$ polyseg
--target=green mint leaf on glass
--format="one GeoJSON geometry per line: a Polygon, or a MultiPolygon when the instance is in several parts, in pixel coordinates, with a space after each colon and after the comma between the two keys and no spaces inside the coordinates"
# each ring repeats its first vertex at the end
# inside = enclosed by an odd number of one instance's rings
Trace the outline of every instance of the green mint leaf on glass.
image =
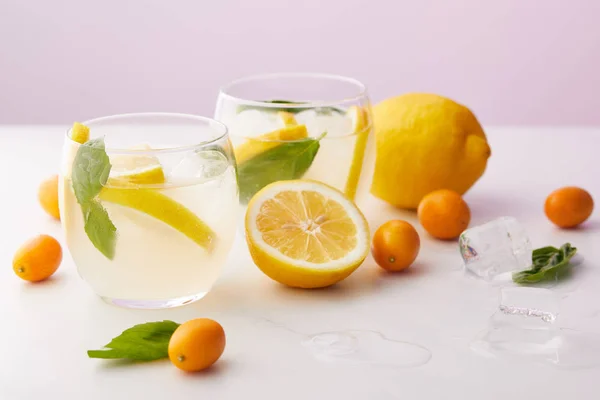
{"type": "Polygon", "coordinates": [[[75,196],[82,209],[85,231],[93,245],[105,256],[109,259],[113,259],[116,241],[116,229],[110,219],[108,214],[96,198],[106,183],[111,169],[109,158],[106,152],[103,138],[96,138],[88,141],[79,147],[72,166],[72,185],[75,196]]]}
{"type": "Polygon", "coordinates": [[[301,101],[279,100],[257,100],[266,103],[287,105],[289,106],[275,107],[269,107],[258,105],[241,105],[237,107],[237,113],[247,110],[254,110],[275,112],[284,111],[295,114],[304,111],[312,109],[316,110],[319,115],[330,115],[334,113],[343,114],[346,112],[338,107],[333,107],[329,106],[325,107],[290,107],[289,105],[299,104],[309,104],[301,101]]]}
{"type": "Polygon", "coordinates": [[[152,322],[136,325],[124,331],[118,336],[112,339],[103,349],[97,350],[89,350],[87,353],[90,358],[113,359],[126,359],[138,361],[150,361],[168,357],[168,346],[170,338],[179,325],[178,323],[167,320],[152,322]]]}
{"type": "Polygon", "coordinates": [[[108,156],[106,152],[103,138],[96,138],[88,141],[79,147],[72,168],[72,180],[74,192],[79,204],[83,204],[95,198],[100,192],[107,180],[110,172],[111,166],[108,156]]]}
{"type": "Polygon", "coordinates": [[[532,267],[528,270],[513,273],[512,278],[515,283],[524,284],[536,283],[545,279],[554,279],[559,277],[569,265],[569,261],[576,253],[577,249],[566,243],[558,249],[551,246],[540,248],[533,251],[532,260],[532,267]]]}
{"type": "Polygon", "coordinates": [[[316,139],[306,139],[301,141],[289,142],[284,142],[278,146],[264,152],[239,165],[237,171],[240,194],[240,201],[245,204],[261,189],[269,184],[277,181],[286,180],[299,179],[304,175],[311,165],[320,147],[320,141],[325,135],[325,133],[316,139]]]}
{"type": "Polygon", "coordinates": [[[111,260],[114,258],[114,254],[116,242],[116,228],[111,221],[107,212],[97,200],[92,200],[81,205],[84,217],[84,228],[88,237],[95,247],[106,257],[111,260]]]}

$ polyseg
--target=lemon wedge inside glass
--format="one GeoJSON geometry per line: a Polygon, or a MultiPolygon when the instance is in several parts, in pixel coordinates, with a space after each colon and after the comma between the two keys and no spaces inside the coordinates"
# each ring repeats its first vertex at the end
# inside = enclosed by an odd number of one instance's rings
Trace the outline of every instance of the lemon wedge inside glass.
{"type": "Polygon", "coordinates": [[[365,108],[356,106],[352,106],[348,108],[346,115],[352,120],[354,134],[356,138],[352,160],[344,192],[350,199],[354,200],[359,181],[364,159],[367,144],[370,130],[369,114],[365,108]]]}
{"type": "Polygon", "coordinates": [[[329,286],[347,277],[361,265],[367,255],[369,248],[369,232],[368,225],[363,215],[354,203],[337,190],[320,182],[304,180],[278,182],[268,185],[256,194],[249,203],[246,215],[246,237],[250,252],[255,263],[267,276],[285,285],[303,288],[315,288],[329,286]]]}
{"type": "Polygon", "coordinates": [[[308,132],[305,125],[291,125],[284,128],[276,130],[260,136],[249,138],[243,143],[235,148],[234,151],[237,163],[241,164],[253,158],[258,155],[274,148],[287,141],[295,141],[304,139],[308,137],[308,132]]]}
{"type": "MultiPolygon", "coordinates": [[[[153,217],[169,225],[195,242],[208,250],[212,250],[216,239],[214,231],[195,214],[183,205],[164,194],[157,188],[152,188],[153,185],[163,185],[166,180],[162,166],[157,157],[144,154],[129,155],[116,155],[111,158],[112,170],[106,186],[101,191],[99,196],[100,200],[131,208],[153,217]]],[[[152,150],[149,145],[137,145],[132,150],[152,150]]]]}
{"type": "MultiPolygon", "coordinates": [[[[138,154],[116,155],[110,157],[111,166],[111,172],[108,183],[109,186],[117,186],[127,184],[150,185],[155,184],[159,185],[165,183],[165,176],[163,168],[157,157],[143,154],[138,154]]],[[[132,147],[131,150],[138,150],[143,151],[152,149],[149,145],[143,144],[132,147]]]]}
{"type": "Polygon", "coordinates": [[[76,142],[82,144],[88,141],[90,136],[89,131],[90,133],[89,127],[78,122],[74,122],[70,134],[71,139],[76,142]]]}
{"type": "Polygon", "coordinates": [[[194,213],[184,206],[166,195],[155,189],[148,189],[128,187],[104,187],[101,191],[99,195],[100,200],[131,208],[151,216],[169,225],[209,251],[213,249],[216,242],[216,233],[194,213]]]}

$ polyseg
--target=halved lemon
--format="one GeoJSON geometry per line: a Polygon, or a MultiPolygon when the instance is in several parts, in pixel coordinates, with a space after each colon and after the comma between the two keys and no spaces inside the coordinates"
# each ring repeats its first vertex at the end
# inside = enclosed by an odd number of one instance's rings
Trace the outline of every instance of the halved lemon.
{"type": "Polygon", "coordinates": [[[356,136],[356,140],[353,155],[352,162],[346,183],[344,192],[350,199],[354,200],[359,181],[364,159],[365,152],[368,140],[370,129],[369,115],[366,108],[356,106],[352,106],[348,108],[346,115],[352,120],[353,126],[353,131],[356,136]]]}
{"type": "Polygon", "coordinates": [[[289,141],[294,141],[304,139],[308,137],[308,132],[305,125],[297,125],[294,114],[287,112],[280,111],[278,115],[285,127],[256,137],[249,138],[243,143],[235,148],[234,151],[237,163],[240,164],[262,153],[278,146],[284,142],[289,141]]]}
{"type": "Polygon", "coordinates": [[[337,190],[320,182],[308,180],[293,180],[273,183],[260,190],[249,202],[246,215],[246,237],[251,255],[256,265],[268,276],[276,281],[289,286],[304,288],[317,288],[329,286],[346,278],[361,265],[369,251],[369,232],[368,225],[363,215],[354,203],[337,190]]]}

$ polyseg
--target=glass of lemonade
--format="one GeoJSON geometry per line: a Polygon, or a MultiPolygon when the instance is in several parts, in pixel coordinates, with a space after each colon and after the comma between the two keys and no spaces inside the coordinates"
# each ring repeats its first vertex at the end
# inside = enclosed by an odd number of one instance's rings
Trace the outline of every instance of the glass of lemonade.
{"type": "Polygon", "coordinates": [[[245,77],[221,87],[214,118],[226,124],[230,132],[238,167],[238,178],[241,205],[246,204],[255,193],[268,184],[276,181],[305,178],[321,181],[338,189],[354,200],[361,181],[361,172],[364,168],[366,151],[372,129],[372,118],[369,98],[365,86],[357,80],[336,75],[305,73],[281,73],[245,77]]]}
{"type": "Polygon", "coordinates": [[[235,162],[226,126],[212,119],[182,114],[144,113],[112,116],[75,124],[66,136],[59,186],[59,201],[62,223],[68,247],[81,277],[105,300],[116,305],[137,308],[166,308],[190,303],[203,297],[216,281],[235,237],[238,203],[235,162]]]}

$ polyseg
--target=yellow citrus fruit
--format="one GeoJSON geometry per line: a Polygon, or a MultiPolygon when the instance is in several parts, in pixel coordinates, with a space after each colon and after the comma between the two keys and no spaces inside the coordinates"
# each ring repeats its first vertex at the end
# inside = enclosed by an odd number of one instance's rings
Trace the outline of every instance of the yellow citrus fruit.
{"type": "Polygon", "coordinates": [[[297,125],[297,122],[294,114],[289,112],[284,111],[280,111],[279,110],[278,115],[280,119],[284,124],[286,126],[292,126],[297,125]]]}
{"type": "Polygon", "coordinates": [[[111,185],[116,185],[128,183],[140,185],[159,184],[163,184],[166,180],[163,168],[157,157],[143,153],[143,151],[152,151],[151,147],[147,145],[140,145],[131,148],[131,150],[139,150],[141,154],[114,155],[110,157],[111,167],[111,173],[108,184],[111,185]]]}
{"type": "Polygon", "coordinates": [[[350,169],[344,192],[349,199],[354,200],[361,173],[364,157],[369,135],[371,129],[370,116],[367,108],[355,106],[350,106],[346,114],[353,121],[353,132],[356,136],[356,140],[350,169]]]}
{"type": "Polygon", "coordinates": [[[153,217],[169,225],[185,235],[199,245],[209,250],[213,249],[215,245],[217,237],[214,231],[194,213],[183,205],[174,200],[168,196],[155,189],[134,188],[125,186],[126,187],[104,187],[101,191],[99,195],[100,200],[131,208],[137,210],[153,217]]]}
{"type": "Polygon", "coordinates": [[[588,219],[592,213],[594,206],[594,202],[592,196],[584,189],[577,187],[563,187],[551,193],[546,199],[544,209],[545,213],[549,220],[559,227],[564,228],[572,228],[582,223],[588,219]]]}
{"type": "Polygon", "coordinates": [[[213,320],[205,318],[200,318],[185,322],[178,327],[173,334],[170,339],[168,347],[168,353],[170,361],[179,369],[189,372],[199,371],[209,367],[217,361],[223,353],[226,342],[225,332],[220,324],[213,320]]]}
{"type": "Polygon", "coordinates": [[[453,239],[457,237],[468,227],[470,220],[470,209],[459,193],[450,190],[442,189],[433,192],[425,196],[420,203],[418,207],[418,215],[419,221],[425,230],[431,235],[440,239],[453,239]]]}
{"type": "MultiPolygon", "coordinates": [[[[164,194],[159,189],[142,185],[159,185],[165,183],[165,177],[162,166],[156,157],[148,155],[142,154],[115,155],[111,157],[111,174],[105,187],[101,191],[99,195],[100,200],[107,202],[134,209],[153,217],[169,225],[209,251],[213,249],[217,238],[215,232],[193,212],[183,205],[164,194]]],[[[132,148],[132,150],[152,150],[148,145],[140,145],[132,148]]]]}
{"type": "Polygon", "coordinates": [[[378,228],[373,236],[371,251],[374,259],[379,266],[389,271],[400,271],[409,267],[415,261],[420,249],[420,239],[418,234],[414,227],[408,222],[400,220],[392,220],[385,223],[378,228]]]}
{"type": "Polygon", "coordinates": [[[40,235],[28,241],[18,249],[13,259],[13,270],[19,277],[25,280],[35,282],[44,280],[51,276],[57,270],[61,263],[62,259],[62,248],[58,241],[52,237],[47,235],[40,235]]]}
{"type": "Polygon", "coordinates": [[[249,160],[262,153],[272,149],[287,141],[294,141],[304,139],[308,137],[308,132],[305,125],[291,125],[257,137],[249,138],[243,143],[236,147],[234,151],[237,163],[241,164],[249,160]]]}
{"type": "Polygon", "coordinates": [[[38,189],[38,200],[44,211],[55,219],[60,220],[60,217],[58,201],[58,175],[53,175],[53,176],[43,181],[40,185],[38,189]]]}
{"type": "Polygon", "coordinates": [[[371,190],[372,194],[399,208],[415,209],[423,197],[434,190],[447,189],[463,194],[482,176],[491,153],[484,131],[474,115],[468,108],[449,99],[433,94],[411,93],[382,101],[373,108],[374,124],[376,140],[376,160],[371,190]]]}
{"type": "Polygon", "coordinates": [[[90,133],[89,127],[86,126],[78,122],[75,122],[71,130],[70,135],[71,139],[76,142],[82,144],[88,141],[90,136],[89,131],[90,133]]]}
{"type": "Polygon", "coordinates": [[[330,286],[347,277],[362,264],[369,250],[369,232],[366,220],[356,205],[336,189],[319,182],[307,180],[293,180],[273,183],[260,190],[249,202],[246,215],[246,237],[250,252],[255,264],[268,276],[276,281],[289,286],[304,288],[316,288],[330,286]]]}

